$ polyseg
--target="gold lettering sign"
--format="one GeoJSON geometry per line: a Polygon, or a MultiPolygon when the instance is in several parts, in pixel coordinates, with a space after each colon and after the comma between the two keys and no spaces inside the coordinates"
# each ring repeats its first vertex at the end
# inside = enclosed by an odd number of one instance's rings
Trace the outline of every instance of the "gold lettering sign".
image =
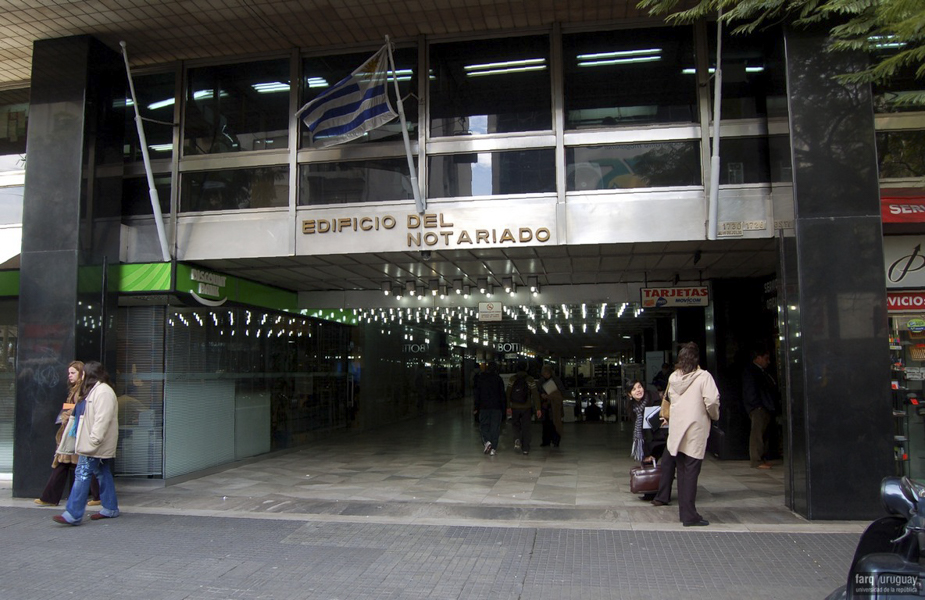
{"type": "MultiPolygon", "coordinates": [[[[453,222],[449,221],[444,213],[407,214],[406,223],[407,232],[406,241],[406,248],[421,248],[467,246],[486,244],[525,244],[533,242],[546,243],[551,239],[551,231],[548,227],[533,228],[529,227],[477,229],[472,230],[456,229],[453,222]]],[[[380,216],[343,217],[326,219],[307,219],[302,221],[302,234],[309,235],[349,232],[366,232],[395,229],[398,221],[393,215],[380,216]]]]}

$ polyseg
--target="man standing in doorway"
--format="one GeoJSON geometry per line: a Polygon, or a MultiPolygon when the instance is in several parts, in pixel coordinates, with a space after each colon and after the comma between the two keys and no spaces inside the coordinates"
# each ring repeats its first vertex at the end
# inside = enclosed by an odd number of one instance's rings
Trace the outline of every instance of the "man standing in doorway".
{"type": "Polygon", "coordinates": [[[749,453],[752,468],[770,469],[771,465],[767,461],[767,451],[766,434],[769,424],[774,420],[777,409],[778,392],[776,382],[767,370],[771,362],[769,349],[762,345],[757,345],[752,351],[752,362],[747,365],[743,371],[742,382],[743,386],[742,395],[744,407],[751,421],[751,427],[749,445],[749,453]]]}

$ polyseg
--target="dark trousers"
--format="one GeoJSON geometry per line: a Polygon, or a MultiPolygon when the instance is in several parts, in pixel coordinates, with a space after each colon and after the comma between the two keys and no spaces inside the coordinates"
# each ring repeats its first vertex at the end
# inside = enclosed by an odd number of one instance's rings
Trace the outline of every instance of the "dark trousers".
{"type": "Polygon", "coordinates": [[[675,458],[677,472],[679,516],[682,523],[694,523],[703,519],[697,511],[695,504],[699,474],[701,470],[703,460],[694,458],[679,452],[675,458]]]}
{"type": "Polygon", "coordinates": [[[547,446],[551,443],[558,447],[561,440],[561,437],[557,430],[550,410],[544,410],[542,416],[542,446],[547,446]]]}
{"type": "MultiPolygon", "coordinates": [[[[56,505],[60,503],[69,475],[73,475],[76,464],[68,463],[58,463],[58,465],[54,468],[42,493],[39,499],[43,502],[56,505]]],[[[100,496],[99,484],[95,476],[91,481],[90,492],[92,500],[99,500],[100,496]]]]}
{"type": "Polygon", "coordinates": [[[515,440],[519,439],[521,442],[521,449],[524,451],[529,451],[531,447],[532,434],[531,429],[532,413],[534,412],[529,408],[512,408],[512,422],[513,436],[515,440]]]}
{"type": "Polygon", "coordinates": [[[676,458],[667,451],[664,451],[661,461],[659,464],[660,474],[659,486],[658,491],[654,499],[662,503],[666,504],[670,503],[673,482],[675,477],[676,467],[676,458]]]}

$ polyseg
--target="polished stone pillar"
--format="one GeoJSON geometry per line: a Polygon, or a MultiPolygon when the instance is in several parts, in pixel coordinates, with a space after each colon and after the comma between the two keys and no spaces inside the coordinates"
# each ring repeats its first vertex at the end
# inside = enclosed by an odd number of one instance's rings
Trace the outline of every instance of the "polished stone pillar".
{"type": "Polygon", "coordinates": [[[13,476],[13,496],[37,497],[47,481],[54,452],[55,418],[67,394],[66,369],[70,360],[102,360],[113,371],[115,294],[103,292],[103,262],[118,263],[118,225],[121,202],[121,176],[102,181],[94,177],[98,167],[106,163],[120,164],[124,116],[113,107],[115,98],[124,98],[125,78],[120,56],[91,37],[77,36],[34,43],[23,218],[23,236],[21,256],[13,476]]]}
{"type": "Polygon", "coordinates": [[[796,512],[811,519],[866,519],[880,515],[879,492],[880,479],[893,473],[889,356],[878,175],[872,102],[869,86],[841,86],[832,76],[857,70],[867,61],[863,55],[825,52],[826,31],[786,30],[785,46],[795,219],[794,235],[782,239],[781,286],[783,357],[787,377],[788,449],[787,504],[796,512]]]}

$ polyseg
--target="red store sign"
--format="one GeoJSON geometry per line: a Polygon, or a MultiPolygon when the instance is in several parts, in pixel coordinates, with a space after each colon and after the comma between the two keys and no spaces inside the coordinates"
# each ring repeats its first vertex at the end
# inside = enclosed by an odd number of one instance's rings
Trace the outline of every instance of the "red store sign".
{"type": "Polygon", "coordinates": [[[895,292],[891,291],[887,293],[888,312],[892,313],[899,312],[921,312],[925,311],[925,291],[895,292]]]}
{"type": "Polygon", "coordinates": [[[922,189],[884,189],[881,196],[881,214],[883,223],[925,223],[925,196],[922,189]]]}

